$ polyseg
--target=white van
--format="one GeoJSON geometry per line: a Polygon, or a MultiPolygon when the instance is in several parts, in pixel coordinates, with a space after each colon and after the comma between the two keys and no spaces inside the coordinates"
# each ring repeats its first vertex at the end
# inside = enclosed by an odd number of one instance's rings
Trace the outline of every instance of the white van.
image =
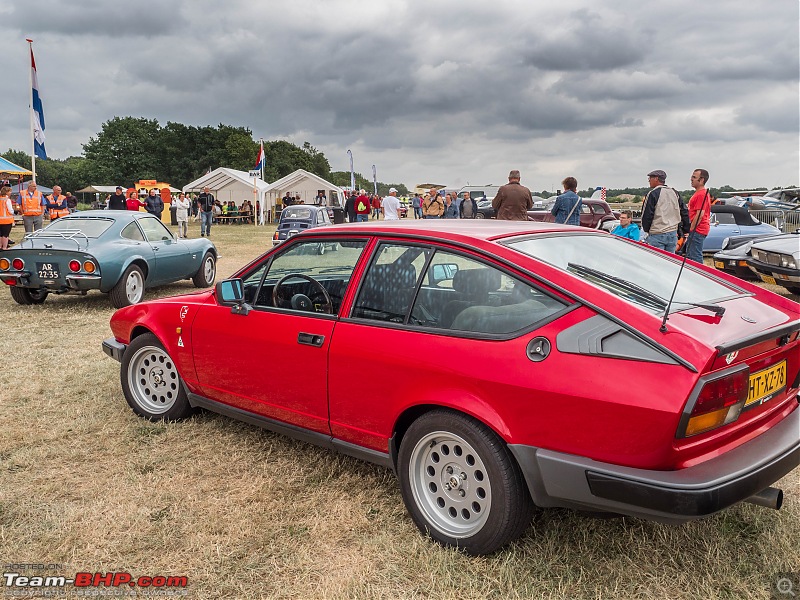
{"type": "Polygon", "coordinates": [[[479,200],[485,196],[488,200],[492,200],[495,197],[500,186],[492,185],[476,186],[470,185],[468,186],[463,186],[458,192],[459,199],[463,197],[463,192],[469,192],[470,197],[476,200],[479,200]]]}

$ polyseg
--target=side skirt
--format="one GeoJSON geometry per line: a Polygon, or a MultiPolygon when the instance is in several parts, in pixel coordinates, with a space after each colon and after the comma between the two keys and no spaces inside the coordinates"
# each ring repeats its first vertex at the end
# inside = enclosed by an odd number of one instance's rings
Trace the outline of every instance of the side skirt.
{"type": "Polygon", "coordinates": [[[194,393],[188,393],[189,403],[194,407],[198,407],[278,433],[282,435],[331,450],[362,460],[392,469],[395,468],[390,454],[369,449],[331,437],[332,436],[312,431],[256,414],[212,400],[194,393]]]}

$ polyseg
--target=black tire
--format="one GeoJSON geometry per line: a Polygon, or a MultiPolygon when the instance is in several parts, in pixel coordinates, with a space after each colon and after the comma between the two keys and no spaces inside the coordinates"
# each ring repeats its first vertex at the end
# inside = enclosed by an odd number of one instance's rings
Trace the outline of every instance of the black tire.
{"type": "Polygon", "coordinates": [[[483,213],[479,212],[477,212],[475,216],[476,219],[484,219],[485,217],[485,215],[483,213]]]}
{"type": "Polygon", "coordinates": [[[141,302],[145,289],[145,279],[142,271],[137,265],[130,265],[123,274],[119,281],[115,285],[109,293],[112,305],[116,308],[120,308],[141,302]]]}
{"type": "Polygon", "coordinates": [[[11,286],[9,287],[12,298],[19,304],[23,305],[42,304],[46,299],[49,293],[47,290],[36,289],[36,290],[22,287],[11,286]]]}
{"type": "Polygon", "coordinates": [[[213,286],[214,284],[216,273],[216,260],[212,252],[206,252],[201,262],[200,267],[193,277],[192,280],[194,285],[199,288],[207,288],[213,286]]]}
{"type": "Polygon", "coordinates": [[[151,421],[174,421],[189,417],[194,411],[190,404],[175,364],[155,335],[148,333],[135,338],[127,348],[121,361],[120,380],[127,403],[136,414],[151,421]]]}
{"type": "Polygon", "coordinates": [[[436,410],[425,414],[412,424],[402,439],[398,459],[398,473],[403,499],[414,522],[421,531],[443,545],[457,548],[473,555],[489,554],[522,535],[530,523],[533,512],[533,505],[520,469],[503,441],[487,426],[460,413],[447,410],[436,410]]]}

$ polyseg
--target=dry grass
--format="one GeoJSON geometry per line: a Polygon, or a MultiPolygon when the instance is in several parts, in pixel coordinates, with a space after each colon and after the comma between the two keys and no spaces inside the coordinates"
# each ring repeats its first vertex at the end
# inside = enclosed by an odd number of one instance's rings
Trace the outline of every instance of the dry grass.
{"type": "MultiPolygon", "coordinates": [[[[211,414],[201,414],[187,422],[165,425],[146,422],[133,415],[122,398],[118,365],[100,351],[112,311],[106,296],[50,297],[42,306],[18,307],[4,291],[0,297],[0,321],[4,324],[0,394],[0,559],[4,563],[67,563],[62,572],[123,570],[136,575],[187,575],[194,598],[767,598],[776,571],[800,571],[800,470],[781,481],[787,497],[783,511],[777,512],[744,504],[702,521],[677,528],[631,519],[598,520],[560,509],[540,512],[523,540],[489,558],[471,558],[437,546],[420,536],[405,512],[394,476],[388,471],[211,414]]],[[[218,272],[222,278],[270,246],[271,230],[230,226],[213,228],[213,239],[223,254],[218,272]]],[[[193,290],[190,281],[148,293],[147,298],[193,290]]]]}

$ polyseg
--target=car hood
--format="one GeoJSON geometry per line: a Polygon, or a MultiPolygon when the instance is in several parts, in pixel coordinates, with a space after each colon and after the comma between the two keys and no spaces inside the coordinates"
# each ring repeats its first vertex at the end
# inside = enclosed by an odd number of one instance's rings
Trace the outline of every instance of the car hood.
{"type": "Polygon", "coordinates": [[[761,241],[752,244],[752,247],[765,251],[792,255],[796,257],[800,257],[800,234],[794,233],[774,237],[761,241]]]}

